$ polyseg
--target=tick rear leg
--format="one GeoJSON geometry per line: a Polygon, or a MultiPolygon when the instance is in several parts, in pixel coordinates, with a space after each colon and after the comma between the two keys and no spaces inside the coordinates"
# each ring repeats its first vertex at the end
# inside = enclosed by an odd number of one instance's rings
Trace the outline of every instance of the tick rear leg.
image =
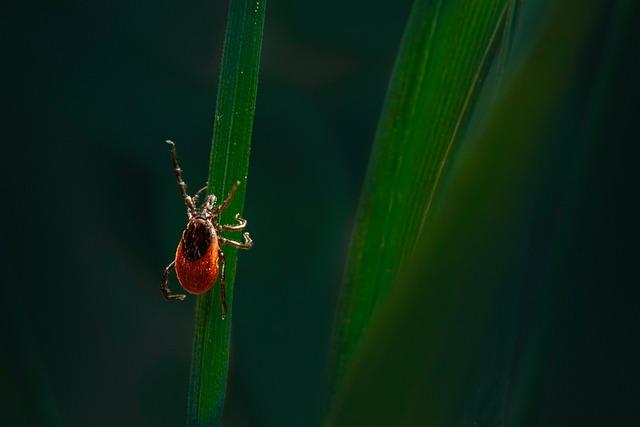
{"type": "Polygon", "coordinates": [[[243,249],[247,250],[251,248],[253,244],[253,242],[248,232],[245,232],[244,234],[243,232],[244,242],[239,242],[221,237],[218,238],[221,243],[230,245],[231,246],[241,249],[243,249]]]}
{"type": "Polygon", "coordinates": [[[181,301],[185,299],[187,295],[181,294],[173,294],[173,293],[168,286],[168,278],[169,274],[175,267],[175,259],[164,269],[161,280],[160,288],[164,296],[167,300],[173,301],[178,300],[176,301],[181,301]]]}
{"type": "Polygon", "coordinates": [[[235,215],[235,219],[239,223],[235,225],[221,225],[221,229],[223,230],[234,231],[240,231],[245,229],[246,227],[247,222],[245,219],[241,218],[239,213],[235,215]]]}
{"type": "Polygon", "coordinates": [[[225,257],[223,252],[219,247],[218,252],[221,265],[220,284],[221,314],[222,312],[221,316],[223,320],[226,318],[227,312],[226,298],[225,279],[225,257]]]}

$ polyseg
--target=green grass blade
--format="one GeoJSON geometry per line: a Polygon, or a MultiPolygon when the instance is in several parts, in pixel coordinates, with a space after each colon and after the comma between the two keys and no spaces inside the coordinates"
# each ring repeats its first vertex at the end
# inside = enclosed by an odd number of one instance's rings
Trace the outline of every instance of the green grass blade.
{"type": "MultiPolygon", "coordinates": [[[[576,1],[557,3],[537,41],[501,97],[479,133],[472,135],[452,170],[451,178],[419,240],[413,268],[399,280],[370,326],[332,409],[327,426],[388,426],[517,425],[546,424],[541,420],[522,418],[517,415],[520,394],[517,379],[524,374],[518,371],[513,350],[521,337],[514,324],[529,307],[531,295],[517,294],[518,286],[545,266],[529,265],[529,235],[523,231],[541,207],[536,204],[535,189],[542,193],[549,189],[540,185],[548,171],[545,154],[564,151],[548,141],[546,133],[570,84],[581,50],[585,45],[601,3],[576,1]],[[509,304],[521,301],[521,307],[509,304]]],[[[545,285],[543,279],[531,280],[538,288],[545,285]]],[[[555,355],[548,354],[542,364],[550,364],[555,355]]],[[[559,209],[551,205],[551,216],[559,209]]]]}
{"type": "Polygon", "coordinates": [[[455,148],[484,78],[499,46],[512,2],[507,0],[485,0],[472,2],[415,0],[399,51],[376,136],[358,212],[335,323],[331,375],[331,393],[338,387],[374,311],[386,297],[401,261],[410,254],[429,212],[450,154],[455,148]]]}
{"type": "MultiPolygon", "coordinates": [[[[216,108],[209,176],[209,194],[215,194],[219,201],[226,196],[235,181],[239,180],[241,184],[231,205],[221,216],[222,223],[234,223],[234,214],[242,212],[247,181],[250,148],[255,105],[266,0],[230,0],[216,108]]],[[[237,249],[225,247],[226,267],[226,297],[229,313],[225,320],[221,320],[220,301],[218,287],[198,298],[196,306],[194,339],[188,407],[188,426],[207,426],[220,425],[223,411],[228,369],[231,322],[233,317],[233,294],[236,271],[237,249]]]]}

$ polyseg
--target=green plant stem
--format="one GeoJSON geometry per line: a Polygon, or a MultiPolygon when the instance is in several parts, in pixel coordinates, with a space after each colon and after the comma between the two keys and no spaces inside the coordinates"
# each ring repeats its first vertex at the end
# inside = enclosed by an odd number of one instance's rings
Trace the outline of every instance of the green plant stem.
{"type": "MultiPolygon", "coordinates": [[[[209,174],[208,193],[217,195],[219,202],[226,196],[235,181],[240,181],[240,186],[231,204],[222,214],[220,219],[221,223],[234,223],[234,214],[242,212],[247,182],[250,149],[258,78],[259,64],[266,0],[230,0],[217,99],[209,174]]],[[[198,298],[196,305],[194,340],[188,406],[188,426],[216,426],[221,424],[227,380],[231,324],[233,316],[233,295],[236,273],[237,249],[225,246],[224,250],[226,261],[226,299],[229,311],[225,320],[221,319],[219,284],[211,291],[198,298]]]]}

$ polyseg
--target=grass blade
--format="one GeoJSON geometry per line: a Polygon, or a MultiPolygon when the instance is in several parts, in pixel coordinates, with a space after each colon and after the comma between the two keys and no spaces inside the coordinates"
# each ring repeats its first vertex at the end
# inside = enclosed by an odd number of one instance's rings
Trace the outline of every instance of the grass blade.
{"type": "Polygon", "coordinates": [[[415,0],[402,41],[375,140],[359,208],[335,324],[331,376],[331,393],[337,389],[374,311],[385,299],[401,262],[412,252],[418,235],[424,224],[435,196],[450,153],[454,150],[485,75],[499,46],[512,2],[507,0],[485,0],[473,2],[415,0]]]}
{"type": "MultiPolygon", "coordinates": [[[[516,370],[514,349],[521,336],[515,321],[528,322],[522,315],[533,297],[525,292],[517,295],[518,286],[530,279],[533,289],[544,287],[544,278],[534,277],[545,265],[530,265],[531,245],[526,231],[534,213],[542,208],[536,204],[535,190],[544,195],[551,189],[539,185],[548,172],[545,153],[564,151],[547,140],[545,132],[554,119],[562,94],[566,93],[580,53],[600,5],[596,2],[567,1],[555,5],[542,35],[509,85],[482,129],[464,149],[447,186],[419,240],[413,271],[402,278],[390,293],[387,303],[374,319],[352,364],[343,388],[337,398],[327,426],[425,425],[440,426],[463,425],[510,425],[546,423],[541,420],[521,419],[516,412],[525,392],[512,378],[526,374],[516,370]]],[[[549,206],[552,216],[559,207],[549,206]]]]}
{"type": "MultiPolygon", "coordinates": [[[[216,108],[209,175],[209,194],[216,194],[219,199],[225,197],[235,181],[239,180],[241,184],[231,205],[221,216],[222,223],[233,223],[235,213],[241,213],[244,203],[255,105],[266,0],[230,0],[216,108]]],[[[188,409],[188,426],[209,426],[221,424],[227,380],[231,323],[233,316],[233,294],[236,271],[237,249],[225,247],[226,267],[226,296],[229,312],[226,320],[221,320],[220,301],[218,287],[198,298],[196,305],[195,326],[188,409]]]]}

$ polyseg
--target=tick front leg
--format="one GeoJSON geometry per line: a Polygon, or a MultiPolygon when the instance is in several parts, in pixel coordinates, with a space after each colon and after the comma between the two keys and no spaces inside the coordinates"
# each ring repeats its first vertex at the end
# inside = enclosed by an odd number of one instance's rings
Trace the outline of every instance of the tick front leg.
{"type": "Polygon", "coordinates": [[[235,181],[227,197],[219,207],[214,211],[212,213],[213,216],[218,216],[221,212],[227,208],[233,199],[235,195],[240,184],[240,181],[235,181]]]}
{"type": "Polygon", "coordinates": [[[226,318],[227,312],[226,298],[225,279],[225,257],[223,252],[220,248],[218,249],[219,259],[221,264],[220,285],[221,312],[222,321],[226,318]]]}
{"type": "Polygon", "coordinates": [[[166,143],[170,145],[171,149],[170,148],[172,162],[177,183],[185,204],[188,210],[191,218],[191,215],[195,209],[195,207],[192,198],[188,195],[186,190],[187,186],[183,179],[182,174],[182,170],[178,163],[176,150],[175,143],[167,139],[166,143]]]}
{"type": "Polygon", "coordinates": [[[160,288],[164,296],[167,300],[173,301],[178,300],[176,301],[181,301],[185,299],[187,295],[181,294],[173,294],[171,290],[169,289],[168,284],[168,278],[169,274],[175,267],[175,259],[164,269],[161,280],[160,288]]]}
{"type": "Polygon", "coordinates": [[[199,198],[203,192],[207,190],[209,184],[205,183],[205,186],[199,189],[192,198],[194,205],[197,205],[199,198]]]}
{"type": "Polygon", "coordinates": [[[235,215],[235,218],[238,223],[237,225],[221,225],[221,229],[223,230],[234,231],[240,231],[245,229],[247,222],[245,219],[241,218],[239,213],[235,215]]]}
{"type": "Polygon", "coordinates": [[[221,237],[218,238],[221,243],[223,244],[227,244],[234,247],[247,250],[251,248],[253,244],[253,242],[248,232],[245,232],[244,234],[243,232],[244,242],[239,242],[221,237]]]}

